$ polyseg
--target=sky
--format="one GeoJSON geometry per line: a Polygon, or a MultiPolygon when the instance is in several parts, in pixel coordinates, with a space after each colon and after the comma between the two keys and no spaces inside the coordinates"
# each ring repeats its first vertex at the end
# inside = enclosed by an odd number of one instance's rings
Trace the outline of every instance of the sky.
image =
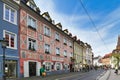
{"type": "Polygon", "coordinates": [[[118,37],[120,34],[120,0],[82,0],[82,2],[88,13],[93,21],[95,25],[95,26],[92,24],[88,16],[85,11],[80,2],[80,0],[34,0],[36,4],[40,9],[41,10],[41,14],[45,12],[49,12],[50,16],[55,22],[56,23],[60,22],[62,24],[63,30],[66,29],[67,29],[74,35],[72,36],[76,35],[78,39],[79,39],[82,41],[91,45],[94,56],[99,56],[97,55],[103,56],[106,54],[110,53],[116,48],[118,37]]]}

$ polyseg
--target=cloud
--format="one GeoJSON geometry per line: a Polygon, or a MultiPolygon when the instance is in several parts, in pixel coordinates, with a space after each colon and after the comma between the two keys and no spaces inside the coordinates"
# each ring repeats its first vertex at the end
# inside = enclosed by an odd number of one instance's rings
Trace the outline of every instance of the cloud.
{"type": "Polygon", "coordinates": [[[73,35],[77,35],[78,38],[84,42],[86,42],[90,44],[92,46],[94,54],[95,54],[95,56],[99,55],[103,55],[107,53],[109,53],[114,49],[116,45],[116,44],[115,40],[116,42],[117,35],[112,37],[113,38],[106,38],[109,37],[109,31],[120,22],[119,17],[120,19],[120,14],[117,14],[120,12],[120,8],[117,9],[113,11],[107,15],[102,19],[100,18],[102,17],[104,17],[97,14],[93,14],[91,15],[93,19],[93,21],[101,19],[100,22],[96,23],[95,23],[97,27],[96,27],[98,31],[98,33],[96,30],[94,26],[93,25],[89,25],[90,23],[90,21],[87,15],[85,14],[75,15],[77,8],[78,5],[76,6],[72,16],[68,14],[59,13],[57,9],[56,11],[56,6],[54,2],[54,0],[35,0],[36,4],[39,6],[42,13],[48,11],[52,19],[55,20],[56,23],[61,22],[63,26],[63,29],[67,28],[70,32],[72,32],[73,35]],[[89,26],[91,27],[89,29],[85,29],[86,27],[90,27],[89,26]],[[88,26],[85,26],[86,25],[88,26]]]}

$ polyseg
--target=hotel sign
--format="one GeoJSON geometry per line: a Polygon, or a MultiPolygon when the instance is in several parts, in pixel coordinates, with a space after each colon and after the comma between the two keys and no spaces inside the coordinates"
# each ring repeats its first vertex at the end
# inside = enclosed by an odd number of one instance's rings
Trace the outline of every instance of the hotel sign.
{"type": "Polygon", "coordinates": [[[52,61],[64,61],[64,58],[63,58],[52,56],[52,61]]]}

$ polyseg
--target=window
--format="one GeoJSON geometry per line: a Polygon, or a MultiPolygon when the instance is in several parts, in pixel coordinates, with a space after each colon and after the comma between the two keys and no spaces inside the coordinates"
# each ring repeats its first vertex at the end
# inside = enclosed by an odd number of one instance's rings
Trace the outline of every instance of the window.
{"type": "Polygon", "coordinates": [[[63,67],[66,71],[68,69],[68,65],[66,64],[64,64],[63,67]]]}
{"type": "Polygon", "coordinates": [[[50,45],[46,44],[45,45],[45,53],[49,54],[50,52],[50,45]]]}
{"type": "Polygon", "coordinates": [[[17,24],[17,11],[11,7],[5,4],[4,5],[4,20],[5,20],[14,24],[17,24]]]}
{"type": "Polygon", "coordinates": [[[67,57],[67,52],[68,51],[64,50],[64,56],[67,57]]]}
{"type": "Polygon", "coordinates": [[[28,17],[28,27],[34,29],[35,31],[37,27],[36,23],[36,20],[29,16],[28,17]]]}
{"type": "Polygon", "coordinates": [[[49,28],[45,26],[44,29],[44,33],[46,36],[50,36],[50,28],[49,28]]]}
{"type": "Polygon", "coordinates": [[[35,9],[35,7],[31,2],[29,6],[33,9],[35,9]]]}
{"type": "Polygon", "coordinates": [[[47,71],[51,71],[51,66],[52,66],[50,62],[46,62],[45,65],[45,70],[47,71]]]}
{"type": "Polygon", "coordinates": [[[69,45],[72,49],[72,42],[69,42],[69,45]]]}
{"type": "Polygon", "coordinates": [[[56,63],[56,70],[61,70],[61,63],[56,63]]]}
{"type": "Polygon", "coordinates": [[[60,38],[59,33],[57,33],[55,34],[55,38],[58,42],[60,38]]]}
{"type": "Polygon", "coordinates": [[[17,37],[16,34],[13,33],[8,31],[4,31],[5,38],[7,42],[7,47],[10,48],[15,48],[13,49],[17,48],[17,41],[16,43],[17,39],[16,41],[17,37]]]}
{"type": "Polygon", "coordinates": [[[66,46],[67,44],[67,40],[68,39],[64,38],[64,41],[63,41],[66,46]]]}
{"type": "Polygon", "coordinates": [[[35,51],[36,49],[36,40],[29,38],[28,41],[28,45],[29,43],[28,48],[30,50],[35,51]]]}
{"type": "Polygon", "coordinates": [[[70,56],[71,57],[73,57],[73,53],[71,51],[70,56]]]}
{"type": "Polygon", "coordinates": [[[60,55],[60,48],[56,48],[56,55],[60,55]]]}

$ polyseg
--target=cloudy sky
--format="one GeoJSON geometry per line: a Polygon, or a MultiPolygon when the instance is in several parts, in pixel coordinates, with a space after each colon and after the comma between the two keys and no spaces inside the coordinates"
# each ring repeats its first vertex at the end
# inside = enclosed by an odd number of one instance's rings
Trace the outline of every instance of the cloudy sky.
{"type": "Polygon", "coordinates": [[[88,16],[81,5],[80,0],[34,0],[37,5],[40,9],[42,13],[45,12],[49,12],[50,15],[53,20],[55,20],[55,23],[61,22],[63,29],[65,29],[67,28],[72,34],[77,36],[81,41],[86,42],[92,46],[93,52],[95,55],[96,56],[100,55],[102,56],[111,52],[112,52],[112,50],[116,48],[117,40],[120,33],[120,0],[82,0],[83,3],[88,12],[92,19],[95,25],[94,27],[90,20],[88,16]]]}

